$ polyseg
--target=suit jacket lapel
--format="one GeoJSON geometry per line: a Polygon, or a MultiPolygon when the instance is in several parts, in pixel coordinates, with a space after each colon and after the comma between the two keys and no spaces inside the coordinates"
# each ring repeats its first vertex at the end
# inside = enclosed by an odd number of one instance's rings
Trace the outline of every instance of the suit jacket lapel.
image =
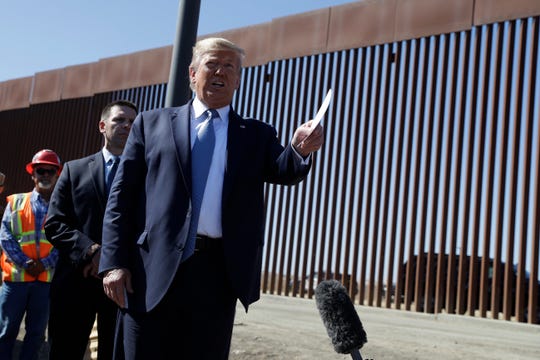
{"type": "Polygon", "coordinates": [[[90,174],[95,190],[98,195],[101,204],[104,210],[106,202],[107,202],[105,186],[105,170],[103,156],[101,151],[93,156],[89,161],[88,166],[90,174]]]}
{"type": "MultiPolygon", "coordinates": [[[[190,118],[191,100],[188,104],[181,107],[172,109],[170,116],[171,131],[173,140],[177,151],[177,158],[180,171],[186,185],[187,189],[191,189],[191,153],[190,130],[190,118]]],[[[239,166],[242,162],[241,159],[243,156],[242,149],[248,135],[248,129],[247,122],[231,109],[229,116],[226,163],[226,167],[224,176],[223,193],[223,200],[229,194],[233,180],[239,171],[239,166]]]]}
{"type": "Polygon", "coordinates": [[[191,171],[190,162],[191,154],[190,131],[190,116],[191,100],[188,104],[181,107],[172,109],[170,116],[171,131],[177,154],[177,159],[181,175],[183,177],[185,184],[188,189],[191,189],[191,171]]]}

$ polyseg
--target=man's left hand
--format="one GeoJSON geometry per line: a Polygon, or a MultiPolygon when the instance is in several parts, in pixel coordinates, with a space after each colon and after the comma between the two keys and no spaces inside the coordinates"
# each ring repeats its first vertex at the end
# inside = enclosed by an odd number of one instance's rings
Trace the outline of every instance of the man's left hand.
{"type": "Polygon", "coordinates": [[[101,251],[99,246],[92,254],[91,261],[83,267],[83,275],[86,279],[87,278],[91,276],[96,278],[100,278],[98,274],[99,266],[100,255],[101,251]]]}
{"type": "Polygon", "coordinates": [[[292,140],[292,144],[298,153],[305,158],[312,152],[316,151],[320,149],[324,141],[324,135],[322,126],[320,124],[314,129],[310,128],[314,120],[310,120],[297,128],[295,132],[292,140]]]}

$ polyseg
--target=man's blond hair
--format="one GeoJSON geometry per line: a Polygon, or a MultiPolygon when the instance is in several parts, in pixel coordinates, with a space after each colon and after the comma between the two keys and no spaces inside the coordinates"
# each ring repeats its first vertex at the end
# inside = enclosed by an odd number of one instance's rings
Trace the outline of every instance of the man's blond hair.
{"type": "Polygon", "coordinates": [[[213,37],[199,40],[193,48],[193,53],[191,62],[190,67],[196,70],[199,65],[201,60],[205,54],[211,51],[230,50],[236,53],[240,62],[239,71],[241,70],[243,60],[245,56],[245,51],[241,48],[232,42],[226,39],[217,37],[213,37]]]}

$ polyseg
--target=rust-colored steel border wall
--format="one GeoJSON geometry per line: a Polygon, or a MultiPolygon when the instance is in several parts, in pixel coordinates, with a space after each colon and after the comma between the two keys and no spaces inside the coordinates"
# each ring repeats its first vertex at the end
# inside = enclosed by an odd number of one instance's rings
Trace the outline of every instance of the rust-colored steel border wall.
{"type": "MultiPolygon", "coordinates": [[[[3,195],[15,192],[24,192],[33,186],[30,176],[24,171],[25,164],[29,162],[34,154],[41,149],[49,148],[57,152],[63,162],[82,157],[98,151],[103,145],[102,135],[98,132],[98,124],[102,108],[110,101],[120,99],[129,99],[136,103],[141,111],[164,106],[166,84],[155,85],[97,94],[92,97],[87,97],[33,105],[26,109],[19,109],[0,112],[0,126],[2,130],[2,139],[0,143],[0,169],[6,176],[6,186],[3,195]]],[[[5,199],[2,195],[0,205],[5,205],[5,199]]]]}
{"type": "Polygon", "coordinates": [[[323,279],[336,278],[348,286],[351,295],[361,304],[430,312],[446,312],[537,323],[540,308],[538,302],[538,221],[540,141],[540,104],[535,100],[540,89],[538,36],[540,19],[536,18],[486,25],[466,31],[363,48],[277,61],[261,67],[247,69],[236,105],[246,114],[271,122],[278,128],[282,139],[288,139],[297,125],[313,116],[327,89],[334,88],[335,97],[325,124],[327,138],[324,148],[315,158],[313,172],[301,186],[293,188],[269,186],[267,190],[268,215],[262,291],[291,296],[312,296],[314,286],[323,279]]]}
{"type": "MultiPolygon", "coordinates": [[[[285,17],[277,18],[269,22],[204,36],[222,36],[230,39],[246,49],[247,54],[245,67],[258,66],[273,61],[396,42],[428,36],[463,31],[486,24],[540,15],[540,1],[534,0],[364,0],[285,17]]],[[[32,104],[92,96],[101,93],[168,82],[172,45],[99,60],[95,62],[41,72],[28,77],[0,82],[0,111],[27,107],[32,104]]]]}
{"type": "MultiPolygon", "coordinates": [[[[539,6],[537,1],[504,2],[460,1],[453,3],[422,0],[361,2],[285,18],[251,28],[223,33],[255,53],[244,71],[241,85],[233,104],[240,113],[274,124],[283,142],[289,140],[297,126],[313,116],[329,87],[336,94],[324,122],[326,137],[324,148],[313,158],[313,171],[305,182],[295,187],[267,186],[266,197],[268,208],[262,284],[264,292],[290,296],[312,297],[314,288],[322,279],[337,278],[345,284],[357,304],[429,312],[444,312],[537,323],[539,319],[540,113],[538,98],[540,87],[539,6]],[[381,29],[375,44],[366,44],[362,37],[356,40],[343,26],[357,31],[362,25],[351,14],[383,28],[377,19],[386,19],[388,38],[381,29]],[[285,29],[296,37],[299,23],[314,34],[305,43],[281,37],[285,29]],[[262,56],[271,45],[287,56],[271,58],[262,56]],[[270,36],[269,42],[257,42],[246,33],[270,36]],[[338,29],[333,17],[338,14],[348,21],[338,29]],[[428,19],[429,11],[441,16],[428,19]],[[328,27],[319,18],[326,16],[328,27]]],[[[25,191],[32,185],[23,168],[39,148],[54,148],[65,161],[98,151],[102,143],[97,127],[101,107],[110,100],[122,98],[133,100],[143,110],[164,106],[166,85],[162,78],[167,59],[152,52],[151,61],[143,56],[126,56],[0,84],[0,125],[3,131],[0,146],[0,167],[7,176],[6,193],[25,191]],[[126,65],[135,76],[125,83],[126,65]],[[114,84],[130,84],[120,91],[114,84]]]]}

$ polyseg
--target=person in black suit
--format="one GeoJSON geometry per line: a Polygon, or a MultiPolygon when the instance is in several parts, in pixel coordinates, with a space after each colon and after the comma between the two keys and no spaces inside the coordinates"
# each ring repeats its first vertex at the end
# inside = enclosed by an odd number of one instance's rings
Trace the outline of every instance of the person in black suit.
{"type": "Polygon", "coordinates": [[[301,182],[309,172],[312,153],[323,145],[323,133],[321,125],[311,130],[311,121],[301,125],[295,132],[290,144],[284,147],[279,142],[275,128],[263,122],[241,117],[232,109],[231,101],[239,85],[244,51],[230,41],[220,38],[207,38],[196,43],[189,69],[190,83],[196,97],[183,106],[141,112],[134,122],[105,212],[100,270],[106,294],[122,308],[123,344],[126,359],[228,359],[237,298],[246,308],[259,298],[264,226],[264,183],[292,185],[301,182]],[[207,146],[207,136],[212,139],[211,160],[196,160],[207,146]],[[206,161],[210,167],[205,183],[198,180],[200,167],[206,161]],[[201,186],[204,191],[201,204],[197,195],[201,186]]]}
{"type": "Polygon", "coordinates": [[[48,326],[48,332],[50,347],[50,359],[83,359],[91,332],[97,315],[98,344],[98,359],[108,360],[112,359],[116,321],[118,310],[117,305],[105,296],[101,279],[97,274],[99,260],[103,217],[108,196],[107,177],[114,176],[112,160],[121,155],[138,110],[134,104],[128,101],[120,100],[107,104],[102,111],[98,129],[104,137],[104,146],[98,153],[66,163],[51,198],[45,229],[47,237],[60,254],[50,291],[50,316],[48,326]]]}
{"type": "MultiPolygon", "coordinates": [[[[0,174],[0,194],[2,194],[4,190],[5,184],[5,176],[1,171],[0,174]]],[[[2,205],[0,203],[0,213],[3,214],[4,209],[2,205]]]]}

